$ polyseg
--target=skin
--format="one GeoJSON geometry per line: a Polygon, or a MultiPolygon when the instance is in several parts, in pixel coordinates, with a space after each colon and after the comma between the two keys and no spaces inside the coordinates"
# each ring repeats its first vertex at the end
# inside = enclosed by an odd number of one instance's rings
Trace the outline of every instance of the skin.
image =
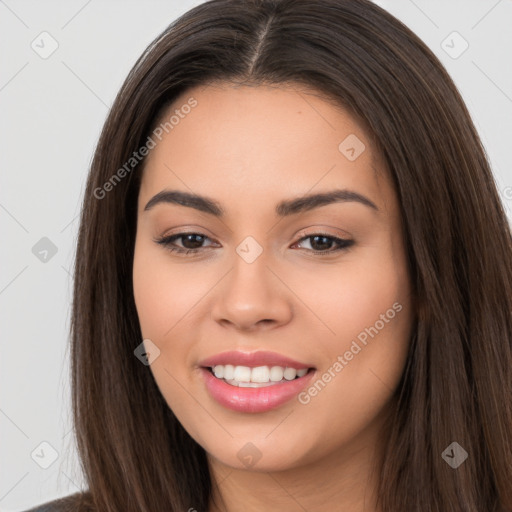
{"type": "MultiPolygon", "coordinates": [[[[212,502],[209,511],[376,511],[377,465],[382,455],[383,421],[393,407],[392,396],[403,372],[414,319],[398,201],[385,169],[361,126],[348,113],[314,91],[294,86],[235,86],[229,83],[191,88],[175,101],[169,113],[195,97],[198,105],[161,139],[146,159],[138,202],[138,221],[133,272],[135,300],[143,336],[158,346],[160,353],[150,367],[162,395],[186,430],[207,452],[217,506],[212,502]],[[364,329],[374,325],[396,302],[402,307],[362,348],[306,405],[294,399],[274,410],[261,413],[241,413],[224,408],[211,397],[204,386],[198,362],[226,350],[271,350],[315,367],[319,378],[344,354],[364,329]],[[360,193],[376,204],[378,212],[356,201],[337,202],[281,219],[273,210],[279,201],[343,187],[360,193]],[[222,219],[181,205],[160,203],[145,211],[148,200],[166,188],[206,195],[220,203],[227,213],[222,219]],[[155,242],[155,238],[189,231],[207,236],[198,254],[176,254],[155,242]],[[352,162],[337,147],[349,134],[355,134],[367,148],[352,162]],[[264,252],[250,265],[235,250],[248,235],[255,239],[264,252]],[[332,239],[316,244],[310,237],[318,233],[355,241],[350,248],[322,256],[338,246],[332,239]],[[250,441],[262,457],[252,466],[242,463],[237,454],[250,441]]],[[[185,237],[173,241],[179,247],[201,247],[185,237]]]]}

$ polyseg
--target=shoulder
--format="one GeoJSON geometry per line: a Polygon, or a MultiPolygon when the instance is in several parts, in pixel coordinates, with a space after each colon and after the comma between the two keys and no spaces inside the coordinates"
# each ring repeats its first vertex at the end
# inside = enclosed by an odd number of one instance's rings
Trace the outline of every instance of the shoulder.
{"type": "Polygon", "coordinates": [[[85,492],[80,492],[65,497],[43,503],[25,511],[26,512],[94,512],[94,508],[92,506],[89,493],[85,492]]]}

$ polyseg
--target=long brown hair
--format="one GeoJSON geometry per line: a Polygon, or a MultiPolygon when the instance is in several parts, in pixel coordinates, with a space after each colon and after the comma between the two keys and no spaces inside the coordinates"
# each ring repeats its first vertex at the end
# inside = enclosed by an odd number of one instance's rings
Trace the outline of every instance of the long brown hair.
{"type": "Polygon", "coordinates": [[[83,494],[94,511],[112,512],[208,511],[212,487],[205,451],[187,433],[170,410],[147,367],[133,355],[142,338],[133,296],[132,273],[136,227],[136,207],[143,162],[112,178],[144,144],[156,121],[178,95],[195,85],[218,81],[255,84],[301,84],[323,93],[364,123],[389,172],[399,200],[418,318],[403,377],[396,392],[397,409],[390,425],[378,494],[383,512],[499,512],[512,510],[512,236],[482,144],[459,93],[442,65],[421,40],[390,14],[367,0],[210,0],[188,11],[157,37],[132,68],[113,105],[97,145],[86,187],[77,247],[71,333],[71,358],[73,413],[80,460],[89,490],[83,494]],[[441,453],[454,441],[468,451],[468,458],[455,470],[444,461],[441,453]]]}

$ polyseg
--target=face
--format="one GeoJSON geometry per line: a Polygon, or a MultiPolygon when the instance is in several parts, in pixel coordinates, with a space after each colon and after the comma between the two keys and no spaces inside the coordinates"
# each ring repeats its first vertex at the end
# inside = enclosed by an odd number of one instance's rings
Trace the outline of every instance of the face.
{"type": "Polygon", "coordinates": [[[409,281],[397,198],[386,173],[362,128],[350,115],[313,91],[282,86],[235,86],[220,84],[192,88],[175,101],[165,120],[175,113],[175,119],[154,138],[156,145],[147,156],[138,201],[138,220],[133,271],[135,301],[146,348],[157,354],[150,366],[159,389],[181,424],[215,461],[228,466],[259,471],[282,470],[315,463],[332,454],[350,453],[378,438],[378,432],[404,368],[413,320],[409,281]],[[164,192],[179,192],[208,198],[187,200],[164,192]]]}

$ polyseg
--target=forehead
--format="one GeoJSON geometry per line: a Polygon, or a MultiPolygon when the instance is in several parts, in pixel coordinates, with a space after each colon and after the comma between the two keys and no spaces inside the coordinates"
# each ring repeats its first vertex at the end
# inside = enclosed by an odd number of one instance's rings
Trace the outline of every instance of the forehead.
{"type": "Polygon", "coordinates": [[[157,145],[150,151],[145,163],[139,199],[142,209],[151,196],[165,189],[177,189],[216,198],[224,205],[228,215],[232,204],[234,213],[244,206],[264,208],[267,203],[277,204],[283,198],[294,197],[315,191],[348,188],[372,197],[373,201],[383,207],[393,201],[393,194],[377,155],[361,126],[343,109],[313,90],[291,85],[284,86],[239,86],[224,84],[213,84],[189,89],[178,97],[156,125],[160,139],[153,137],[157,145]]]}

